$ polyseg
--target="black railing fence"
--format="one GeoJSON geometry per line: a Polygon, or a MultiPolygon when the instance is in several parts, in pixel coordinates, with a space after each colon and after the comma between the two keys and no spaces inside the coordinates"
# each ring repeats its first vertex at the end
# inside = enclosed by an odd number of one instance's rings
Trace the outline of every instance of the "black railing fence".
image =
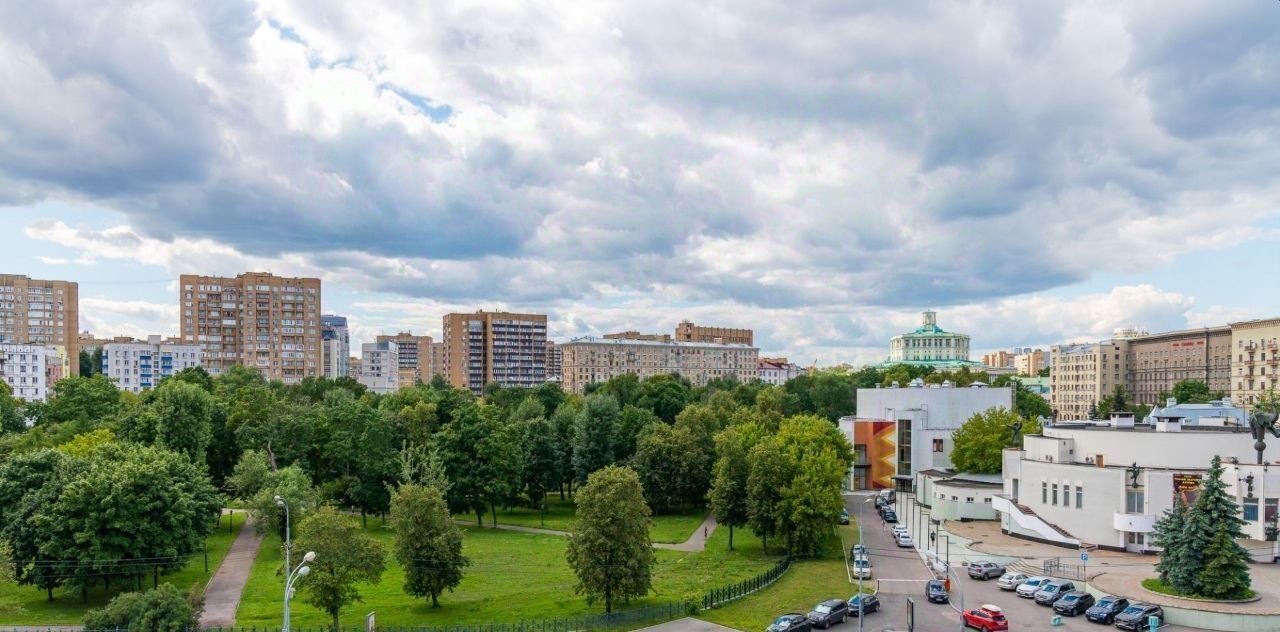
{"type": "Polygon", "coordinates": [[[743,597],[767,587],[779,579],[790,568],[791,558],[788,556],[779,561],[774,567],[756,576],[734,584],[710,590],[702,597],[701,609],[708,610],[743,597]]]}

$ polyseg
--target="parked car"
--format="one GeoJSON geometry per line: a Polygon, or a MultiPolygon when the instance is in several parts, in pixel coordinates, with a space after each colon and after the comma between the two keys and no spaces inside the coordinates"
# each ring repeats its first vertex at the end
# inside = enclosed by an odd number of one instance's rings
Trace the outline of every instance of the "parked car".
{"type": "Polygon", "coordinates": [[[866,559],[858,559],[854,561],[853,570],[853,575],[858,578],[865,579],[869,579],[872,574],[870,561],[866,559]]]}
{"type": "Polygon", "coordinates": [[[895,524],[892,528],[892,534],[896,537],[900,534],[909,532],[908,527],[902,524],[895,524]]]}
{"type": "Polygon", "coordinates": [[[862,544],[856,544],[851,547],[850,552],[850,558],[856,558],[860,556],[866,556],[867,552],[867,547],[862,544]]]}
{"type": "Polygon", "coordinates": [[[830,628],[832,624],[844,622],[848,616],[848,603],[842,599],[829,599],[816,605],[807,615],[813,626],[824,629],[830,628]]]}
{"type": "Polygon", "coordinates": [[[868,614],[876,612],[880,609],[880,602],[877,595],[871,594],[859,594],[851,597],[848,601],[849,614],[852,616],[859,616],[859,606],[863,614],[868,614]]]}
{"type": "Polygon", "coordinates": [[[932,603],[939,603],[944,604],[949,602],[949,594],[946,589],[946,583],[942,580],[933,579],[927,582],[925,586],[925,595],[928,601],[932,603]]]}
{"type": "Polygon", "coordinates": [[[1163,625],[1163,611],[1161,607],[1156,605],[1143,603],[1135,603],[1130,605],[1114,617],[1114,624],[1116,628],[1128,630],[1138,630],[1147,626],[1148,617],[1153,616],[1158,617],[1158,625],[1163,625]]]}
{"type": "Polygon", "coordinates": [[[766,632],[810,632],[812,629],[812,624],[805,615],[794,613],[790,613],[779,616],[766,630],[766,632]]]}
{"type": "Polygon", "coordinates": [[[999,607],[991,604],[984,604],[979,608],[963,612],[964,626],[975,628],[984,632],[1009,631],[1008,621],[999,607]]]}
{"type": "Polygon", "coordinates": [[[909,548],[914,547],[914,543],[912,537],[909,533],[900,533],[896,538],[897,546],[901,548],[909,548]]]}
{"type": "Polygon", "coordinates": [[[998,579],[997,584],[998,588],[1010,591],[1015,590],[1018,586],[1029,578],[1026,574],[1018,572],[1007,572],[998,579]]]}
{"type": "Polygon", "coordinates": [[[1050,606],[1062,596],[1067,593],[1075,590],[1074,582],[1066,581],[1050,581],[1043,584],[1040,589],[1034,595],[1034,599],[1037,604],[1046,606],[1050,606]]]}
{"type": "Polygon", "coordinates": [[[1051,578],[1044,576],[1036,576],[1027,579],[1016,588],[1015,593],[1020,597],[1029,598],[1033,598],[1035,593],[1042,587],[1044,583],[1051,581],[1051,578]]]}
{"type": "Polygon", "coordinates": [[[1109,595],[1097,600],[1097,601],[1092,607],[1088,608],[1085,612],[1086,617],[1089,621],[1106,624],[1112,624],[1119,613],[1128,608],[1130,604],[1128,600],[1122,597],[1109,595]]]}
{"type": "Polygon", "coordinates": [[[842,509],[839,518],[839,524],[844,525],[850,524],[850,516],[847,509],[842,509]]]}
{"type": "Polygon", "coordinates": [[[1090,607],[1095,603],[1095,599],[1091,594],[1081,591],[1072,591],[1064,594],[1053,603],[1053,610],[1059,614],[1070,616],[1075,616],[1085,612],[1090,607]]]}
{"type": "Polygon", "coordinates": [[[889,523],[896,523],[898,519],[896,512],[891,509],[883,512],[882,517],[883,521],[889,523]]]}
{"type": "Polygon", "coordinates": [[[1006,571],[1005,567],[996,563],[987,561],[979,562],[971,563],[968,568],[968,574],[971,578],[987,580],[993,577],[1001,577],[1006,571]]]}

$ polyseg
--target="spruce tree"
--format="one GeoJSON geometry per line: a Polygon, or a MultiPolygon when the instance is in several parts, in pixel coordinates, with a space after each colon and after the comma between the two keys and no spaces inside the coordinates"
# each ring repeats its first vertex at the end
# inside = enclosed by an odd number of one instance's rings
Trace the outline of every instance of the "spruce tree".
{"type": "Polygon", "coordinates": [[[1242,596],[1251,583],[1247,566],[1248,554],[1235,540],[1245,537],[1243,531],[1244,521],[1239,514],[1238,504],[1226,491],[1220,457],[1215,455],[1202,490],[1190,511],[1189,529],[1183,545],[1199,553],[1200,563],[1196,570],[1194,593],[1217,598],[1230,598],[1242,596]]]}
{"type": "Polygon", "coordinates": [[[1200,576],[1201,594],[1206,597],[1220,599],[1239,599],[1247,595],[1251,585],[1251,580],[1247,563],[1247,553],[1236,541],[1228,528],[1219,527],[1215,532],[1206,553],[1206,565],[1200,576]]]}
{"type": "Polygon", "coordinates": [[[1175,496],[1175,504],[1155,523],[1152,541],[1154,545],[1161,548],[1160,559],[1156,566],[1162,582],[1172,584],[1173,579],[1183,567],[1181,559],[1184,554],[1183,543],[1183,533],[1185,529],[1188,516],[1188,509],[1180,494],[1175,496]]]}

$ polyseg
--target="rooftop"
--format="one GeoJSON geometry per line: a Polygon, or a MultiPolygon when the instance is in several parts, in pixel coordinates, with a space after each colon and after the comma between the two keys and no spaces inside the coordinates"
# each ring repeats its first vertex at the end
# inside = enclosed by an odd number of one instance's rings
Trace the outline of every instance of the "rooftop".
{"type": "Polygon", "coordinates": [[[638,339],[629,339],[601,338],[593,336],[586,336],[575,338],[559,346],[569,346],[577,344],[588,344],[618,346],[648,346],[664,348],[676,347],[687,348],[734,349],[748,350],[757,348],[745,344],[737,343],[713,343],[678,341],[661,341],[638,339]]]}

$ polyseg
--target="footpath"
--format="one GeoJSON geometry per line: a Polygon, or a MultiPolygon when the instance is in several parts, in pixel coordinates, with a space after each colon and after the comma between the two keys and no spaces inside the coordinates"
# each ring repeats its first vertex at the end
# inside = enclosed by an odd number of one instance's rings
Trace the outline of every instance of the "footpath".
{"type": "Polygon", "coordinates": [[[251,518],[243,524],[238,535],[207,586],[205,592],[205,606],[199,624],[204,628],[234,626],[235,614],[263,538],[252,529],[251,518]]]}

